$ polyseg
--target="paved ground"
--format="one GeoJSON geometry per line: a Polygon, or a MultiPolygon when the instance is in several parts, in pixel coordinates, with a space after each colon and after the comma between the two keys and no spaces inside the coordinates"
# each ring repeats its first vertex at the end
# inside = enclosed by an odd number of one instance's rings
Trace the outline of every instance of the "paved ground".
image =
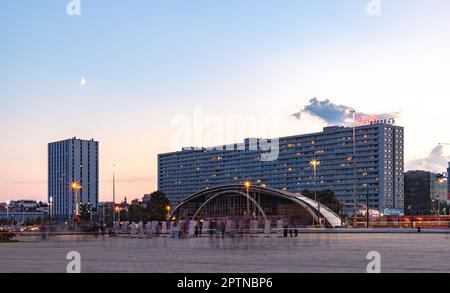
{"type": "Polygon", "coordinates": [[[65,255],[70,251],[79,251],[81,255],[81,272],[182,272],[225,272],[235,273],[254,272],[366,272],[367,263],[366,256],[369,251],[378,251],[381,255],[381,272],[450,272],[450,235],[401,234],[303,234],[293,239],[255,237],[216,239],[205,238],[201,239],[173,240],[164,238],[154,239],[102,238],[88,240],[69,238],[39,242],[31,242],[0,244],[0,272],[65,272],[68,261],[65,255]]]}

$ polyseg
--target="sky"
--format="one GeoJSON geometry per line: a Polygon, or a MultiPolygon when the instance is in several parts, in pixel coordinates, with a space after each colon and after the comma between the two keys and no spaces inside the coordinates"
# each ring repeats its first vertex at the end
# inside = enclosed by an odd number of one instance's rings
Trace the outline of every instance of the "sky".
{"type": "Polygon", "coordinates": [[[245,137],[273,137],[320,131],[328,122],[310,113],[303,113],[300,119],[290,116],[309,104],[312,99],[353,108],[362,113],[399,113],[395,123],[405,127],[405,152],[407,169],[425,168],[442,172],[450,159],[450,147],[438,147],[438,142],[450,142],[450,133],[447,129],[450,105],[450,2],[446,0],[382,0],[378,15],[368,15],[369,0],[140,0],[81,0],[81,15],[67,15],[68,0],[1,0],[0,9],[0,200],[28,198],[45,200],[47,191],[47,143],[73,137],[87,139],[94,138],[100,142],[100,201],[112,198],[111,163],[117,163],[117,193],[119,197],[138,198],[157,189],[157,154],[179,150],[184,146],[214,145],[239,141],[245,137]]]}

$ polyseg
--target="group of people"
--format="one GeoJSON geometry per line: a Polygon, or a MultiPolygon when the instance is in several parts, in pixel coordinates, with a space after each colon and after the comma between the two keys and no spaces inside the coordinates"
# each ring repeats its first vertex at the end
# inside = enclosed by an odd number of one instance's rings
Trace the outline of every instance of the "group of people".
{"type": "MultiPolygon", "coordinates": [[[[190,231],[191,227],[189,222],[175,222],[173,225],[171,230],[172,238],[177,239],[181,239],[185,238],[189,235],[195,238],[201,238],[203,234],[204,227],[202,222],[196,222],[194,227],[190,231]]],[[[224,238],[226,233],[226,221],[212,221],[207,228],[207,230],[209,237],[213,237],[216,235],[224,238]]]]}
{"type": "Polygon", "coordinates": [[[226,223],[225,221],[221,221],[217,222],[213,221],[214,222],[211,222],[209,231],[210,235],[210,237],[213,237],[215,235],[220,235],[220,237],[224,238],[227,229],[226,228],[226,223]]]}
{"type": "Polygon", "coordinates": [[[189,226],[187,223],[183,222],[174,222],[171,230],[172,236],[172,238],[177,240],[183,238],[185,238],[189,233],[189,226]]]}
{"type": "MultiPolygon", "coordinates": [[[[248,231],[253,234],[257,233],[257,228],[249,229],[245,222],[239,222],[237,226],[233,229],[232,223],[230,224],[231,230],[228,229],[227,221],[223,220],[218,220],[209,222],[198,221],[180,221],[165,223],[151,222],[144,224],[142,222],[138,223],[130,223],[126,222],[121,225],[116,227],[116,231],[120,231],[123,233],[129,233],[132,238],[136,237],[149,238],[167,233],[174,239],[178,240],[190,237],[197,238],[201,238],[205,232],[210,237],[216,237],[225,238],[226,233],[229,232],[233,235],[242,236],[248,231]]],[[[284,238],[293,237],[298,237],[299,230],[294,224],[285,224],[282,230],[282,234],[284,238]]],[[[266,232],[266,228],[264,234],[270,233],[270,229],[266,232]]]]}
{"type": "Polygon", "coordinates": [[[289,234],[291,238],[293,237],[297,237],[298,235],[298,228],[293,225],[285,225],[283,229],[283,235],[286,239],[287,238],[289,234]]]}

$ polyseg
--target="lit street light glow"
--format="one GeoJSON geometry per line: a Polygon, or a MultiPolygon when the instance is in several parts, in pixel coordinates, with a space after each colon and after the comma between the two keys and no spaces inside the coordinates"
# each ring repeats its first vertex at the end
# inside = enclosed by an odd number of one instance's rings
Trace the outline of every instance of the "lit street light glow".
{"type": "Polygon", "coordinates": [[[78,196],[78,189],[79,191],[82,187],[78,182],[74,181],[71,185],[72,190],[75,192],[75,217],[79,215],[79,211],[78,196]]]}
{"type": "Polygon", "coordinates": [[[316,167],[320,165],[320,161],[316,160],[313,160],[310,162],[311,166],[316,167]]]}

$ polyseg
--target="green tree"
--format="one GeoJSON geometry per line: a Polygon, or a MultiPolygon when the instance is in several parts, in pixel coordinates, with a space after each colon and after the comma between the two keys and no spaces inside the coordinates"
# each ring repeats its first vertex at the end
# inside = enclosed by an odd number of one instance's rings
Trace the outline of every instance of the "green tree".
{"type": "Polygon", "coordinates": [[[15,236],[15,234],[6,230],[4,230],[0,229],[0,243],[3,242],[11,242],[15,236]]]}
{"type": "Polygon", "coordinates": [[[91,208],[90,204],[81,204],[79,209],[81,221],[85,222],[89,222],[91,218],[91,208]]]}
{"type": "Polygon", "coordinates": [[[149,220],[159,221],[163,221],[167,219],[167,211],[166,207],[171,205],[165,194],[159,191],[156,191],[151,194],[150,200],[147,204],[146,210],[149,216],[149,220]]]}
{"type": "Polygon", "coordinates": [[[25,226],[27,226],[40,225],[44,223],[44,219],[40,217],[36,217],[38,218],[30,218],[25,221],[25,226]]]}
{"type": "MultiPolygon", "coordinates": [[[[336,197],[334,192],[330,190],[320,190],[322,191],[317,191],[317,199],[319,202],[327,207],[337,214],[339,214],[341,209],[341,204],[339,200],[336,197]]],[[[302,194],[307,197],[314,200],[315,196],[314,192],[312,192],[308,190],[303,190],[302,194]]]]}
{"type": "Polygon", "coordinates": [[[141,221],[145,222],[149,221],[149,216],[147,212],[145,207],[137,200],[133,200],[131,204],[129,205],[128,210],[127,216],[127,220],[131,222],[137,222],[141,221]]]}

